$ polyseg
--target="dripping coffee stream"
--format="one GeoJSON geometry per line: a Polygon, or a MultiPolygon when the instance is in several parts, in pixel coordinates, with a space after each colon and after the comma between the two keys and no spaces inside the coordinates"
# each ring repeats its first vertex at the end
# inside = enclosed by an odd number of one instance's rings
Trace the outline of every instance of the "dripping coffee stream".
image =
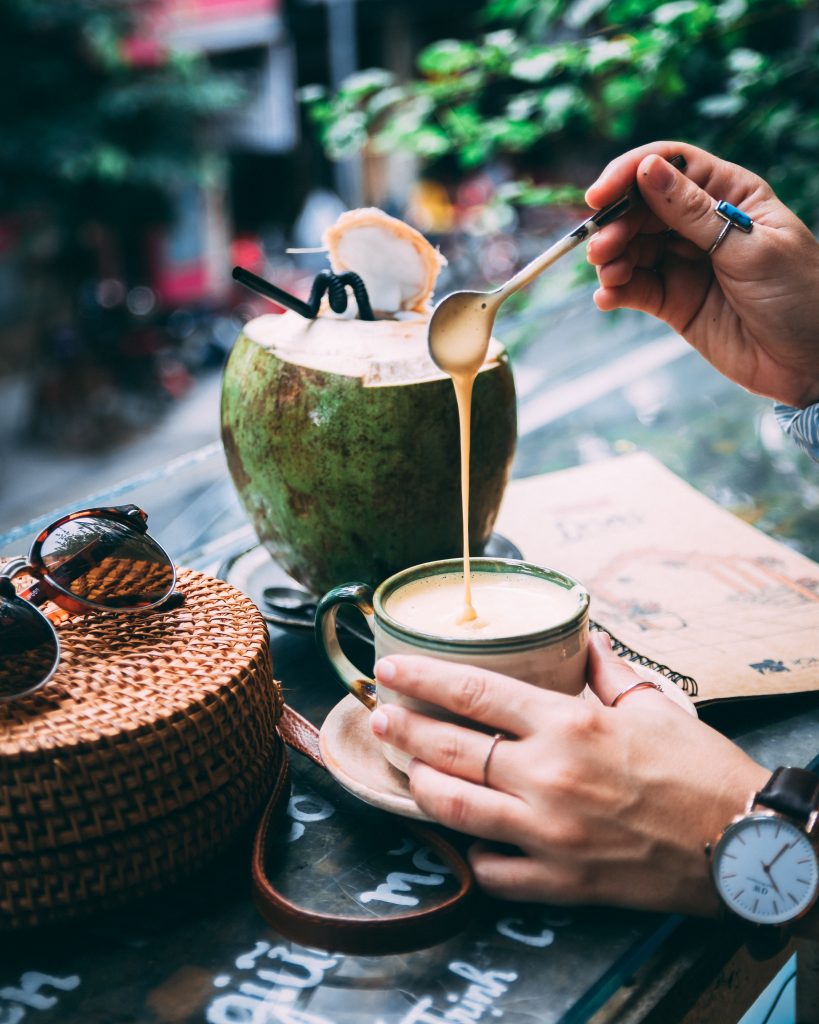
{"type": "MultiPolygon", "coordinates": [[[[459,411],[464,565],[464,606],[457,619],[460,623],[476,620],[477,613],[472,604],[469,552],[468,517],[471,402],[474,381],[485,359],[496,315],[504,301],[534,279],[564,255],[608,224],[635,208],[642,201],[636,185],[619,199],[593,214],[547,250],[524,267],[500,288],[489,292],[463,291],[449,294],[436,306],[429,324],[428,343],[431,357],[438,367],[453,379],[459,411]]],[[[677,154],[668,161],[682,172],[686,169],[686,160],[677,154]]]]}

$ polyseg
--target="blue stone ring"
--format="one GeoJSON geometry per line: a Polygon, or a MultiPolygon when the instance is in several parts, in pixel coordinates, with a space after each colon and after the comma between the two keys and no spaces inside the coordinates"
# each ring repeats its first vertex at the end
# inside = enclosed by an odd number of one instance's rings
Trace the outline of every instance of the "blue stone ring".
{"type": "Polygon", "coordinates": [[[725,201],[718,201],[714,207],[714,212],[725,222],[714,242],[707,251],[708,256],[712,254],[720,245],[732,227],[736,227],[745,233],[750,233],[754,223],[751,217],[738,208],[725,201]]]}

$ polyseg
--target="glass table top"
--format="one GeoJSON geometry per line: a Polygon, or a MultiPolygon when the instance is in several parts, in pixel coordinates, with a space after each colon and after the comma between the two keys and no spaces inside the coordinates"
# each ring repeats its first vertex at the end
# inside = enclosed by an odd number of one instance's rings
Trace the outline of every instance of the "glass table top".
{"type": "MultiPolygon", "coordinates": [[[[276,935],[255,912],[250,899],[248,846],[222,857],[210,870],[165,894],[114,914],[5,940],[0,975],[0,1021],[149,1022],[191,1021],[308,1024],[404,1024],[469,1020],[579,1024],[587,1019],[679,925],[678,918],[605,908],[557,908],[485,901],[465,933],[416,953],[386,957],[351,957],[301,949],[276,935]]],[[[588,314],[567,302],[556,327],[573,338],[571,346],[532,336],[538,324],[509,316],[504,328],[512,351],[518,390],[521,433],[514,473],[523,477],[642,447],[714,500],[811,557],[819,558],[819,470],[781,435],[767,403],[726,382],[675,337],[644,320],[623,315],[605,335],[584,328],[588,314]]],[[[318,769],[295,757],[294,790],[289,804],[290,832],[281,852],[278,880],[295,895],[327,910],[355,904],[363,914],[388,914],[405,898],[424,901],[446,891],[447,875],[401,832],[401,823],[357,802],[318,769]],[[408,896],[388,880],[402,875],[415,878],[408,896]]],[[[216,574],[258,543],[233,490],[219,440],[88,496],[85,505],[133,502],[148,510],[150,531],[180,564],[216,574]]],[[[709,710],[709,720],[771,769],[783,760],[805,764],[819,749],[814,699],[709,710]]],[[[270,628],[274,667],[293,706],[318,722],[342,693],[318,659],[310,630],[270,628]]],[[[0,555],[24,553],[35,533],[69,507],[49,511],[0,534],[0,555]]],[[[367,644],[354,642],[354,656],[367,660],[367,644]]]]}

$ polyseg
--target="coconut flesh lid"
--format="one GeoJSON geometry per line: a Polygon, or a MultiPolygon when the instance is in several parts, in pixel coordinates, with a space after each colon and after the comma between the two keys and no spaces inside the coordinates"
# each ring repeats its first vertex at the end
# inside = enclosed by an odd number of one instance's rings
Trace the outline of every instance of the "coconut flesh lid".
{"type": "Polygon", "coordinates": [[[365,208],[346,212],[324,233],[322,241],[327,248],[333,271],[339,274],[349,270],[357,273],[365,284],[373,311],[377,316],[392,316],[401,311],[427,312],[438,275],[447,260],[416,229],[376,208],[365,208]]]}
{"type": "MultiPolygon", "coordinates": [[[[428,317],[411,320],[384,320],[366,321],[323,315],[309,321],[293,312],[260,316],[250,321],[244,327],[245,335],[283,360],[306,368],[359,378],[364,386],[395,385],[441,379],[445,376],[430,359],[427,343],[428,317]]],[[[494,366],[503,348],[497,341],[492,338],[483,368],[494,366]]]]}
{"type": "MultiPolygon", "coordinates": [[[[444,374],[435,366],[428,353],[428,331],[432,293],[445,258],[417,230],[373,207],[345,212],[323,236],[334,273],[354,272],[363,279],[376,319],[368,322],[348,315],[335,316],[325,304],[320,315],[311,321],[293,312],[258,317],[244,326],[245,335],[286,361],[309,368],[360,379],[365,386],[406,384],[444,378],[444,374]]],[[[483,367],[494,366],[503,347],[492,339],[483,367]]]]}

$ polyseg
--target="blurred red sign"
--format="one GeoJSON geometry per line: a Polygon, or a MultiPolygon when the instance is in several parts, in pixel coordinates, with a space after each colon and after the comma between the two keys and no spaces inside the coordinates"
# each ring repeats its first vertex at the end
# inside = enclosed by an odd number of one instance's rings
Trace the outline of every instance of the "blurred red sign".
{"type": "Polygon", "coordinates": [[[278,12],[280,8],[280,0],[159,0],[157,7],[163,18],[176,26],[215,20],[234,21],[249,17],[253,18],[278,12]]]}
{"type": "Polygon", "coordinates": [[[281,0],[155,0],[144,9],[143,29],[140,35],[152,39],[162,46],[210,52],[268,45],[282,32],[281,0]]]}
{"type": "Polygon", "coordinates": [[[132,64],[146,66],[160,65],[166,58],[168,49],[188,49],[196,51],[211,52],[269,45],[280,37],[282,31],[281,0],[153,0],[138,9],[139,28],[133,37],[125,42],[123,51],[132,64]]]}

